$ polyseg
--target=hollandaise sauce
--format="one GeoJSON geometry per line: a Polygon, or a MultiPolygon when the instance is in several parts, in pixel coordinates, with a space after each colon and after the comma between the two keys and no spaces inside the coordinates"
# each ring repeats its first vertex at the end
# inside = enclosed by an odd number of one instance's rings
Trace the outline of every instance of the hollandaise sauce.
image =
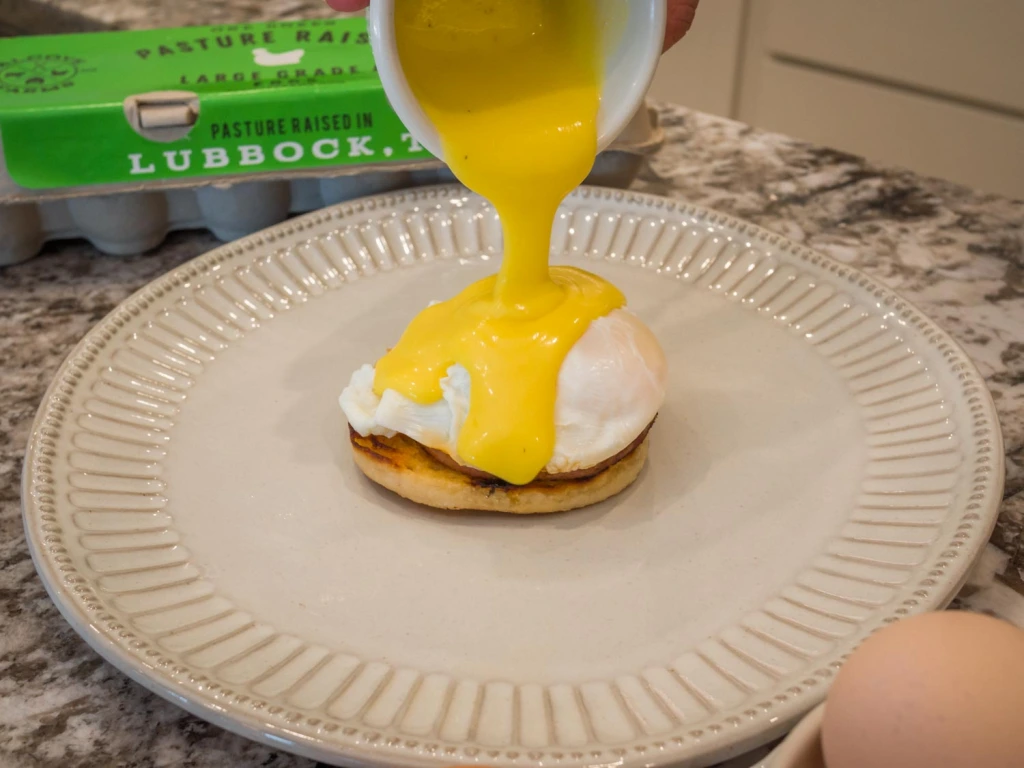
{"type": "Polygon", "coordinates": [[[504,253],[499,274],[472,285],[452,300],[428,308],[414,319],[396,346],[377,363],[374,388],[379,396],[388,388],[425,405],[442,399],[441,380],[456,362],[469,370],[471,385],[470,409],[458,441],[457,458],[513,484],[530,483],[551,459],[555,443],[555,409],[558,377],[564,358],[594,320],[625,304],[624,296],[608,282],[573,267],[549,267],[550,231],[560,202],[589,174],[597,152],[597,118],[600,100],[599,33],[594,0],[395,0],[397,47],[409,85],[440,135],[446,161],[460,180],[494,204],[503,225],[504,253]]]}

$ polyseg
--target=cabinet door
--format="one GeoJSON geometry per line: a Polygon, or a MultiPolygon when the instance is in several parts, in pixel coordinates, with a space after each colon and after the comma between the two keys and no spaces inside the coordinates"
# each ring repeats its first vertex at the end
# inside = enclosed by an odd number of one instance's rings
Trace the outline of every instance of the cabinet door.
{"type": "Polygon", "coordinates": [[[884,164],[909,168],[922,174],[950,179],[992,192],[1024,198],[1024,121],[997,112],[975,109],[956,103],[891,89],[807,67],[796,66],[768,58],[762,64],[759,89],[744,119],[760,126],[855,153],[884,164]]]}
{"type": "Polygon", "coordinates": [[[906,167],[923,174],[943,177],[993,192],[1024,198],[1024,45],[1014,45],[1024,25],[1024,0],[750,0],[746,52],[740,87],[738,117],[746,122],[862,155],[882,163],[906,167]]]}
{"type": "Polygon", "coordinates": [[[966,100],[1024,112],[1024,2],[1020,0],[771,0],[764,40],[766,51],[775,56],[831,67],[966,100]]]}

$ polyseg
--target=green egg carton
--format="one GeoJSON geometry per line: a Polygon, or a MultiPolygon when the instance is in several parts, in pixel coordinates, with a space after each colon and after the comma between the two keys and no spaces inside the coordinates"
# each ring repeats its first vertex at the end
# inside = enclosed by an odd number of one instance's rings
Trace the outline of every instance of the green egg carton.
{"type": "MultiPolygon", "coordinates": [[[[221,239],[234,239],[275,224],[289,216],[353,198],[403,187],[454,181],[449,169],[417,143],[390,107],[375,68],[363,17],[221,26],[5,38],[0,53],[0,266],[35,256],[48,240],[83,237],[108,254],[138,253],[158,246],[172,229],[208,228],[221,239]]],[[[645,157],[662,143],[655,112],[644,107],[612,148],[600,156],[588,182],[625,188],[633,181],[645,157]]]]}

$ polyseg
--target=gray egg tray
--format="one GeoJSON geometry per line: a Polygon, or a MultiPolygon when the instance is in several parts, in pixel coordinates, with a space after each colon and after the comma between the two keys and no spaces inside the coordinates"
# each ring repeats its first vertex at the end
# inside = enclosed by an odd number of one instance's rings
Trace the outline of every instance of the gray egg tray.
{"type": "MultiPolygon", "coordinates": [[[[171,230],[208,229],[221,240],[233,240],[277,224],[290,216],[364,196],[409,187],[452,182],[454,178],[446,166],[436,161],[407,165],[381,165],[370,171],[353,172],[351,167],[339,168],[336,176],[297,174],[286,178],[278,174],[230,177],[210,183],[179,185],[155,183],[130,187],[69,189],[36,191],[17,187],[7,175],[0,146],[0,267],[20,262],[36,256],[48,241],[83,237],[101,251],[115,256],[144,252],[160,245],[171,230]]],[[[647,155],[661,145],[662,137],[654,110],[642,109],[613,147],[599,156],[586,183],[624,189],[634,181],[647,155]]]]}

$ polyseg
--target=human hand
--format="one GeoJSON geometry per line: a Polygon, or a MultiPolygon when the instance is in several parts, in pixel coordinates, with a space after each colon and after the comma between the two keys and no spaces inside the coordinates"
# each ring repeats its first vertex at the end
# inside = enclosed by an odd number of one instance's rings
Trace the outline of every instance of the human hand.
{"type": "MultiPolygon", "coordinates": [[[[667,26],[664,46],[663,50],[667,50],[684,37],[692,25],[698,5],[699,0],[668,0],[667,9],[667,26]]],[[[340,12],[355,12],[365,9],[369,4],[370,0],[326,0],[328,5],[333,9],[340,12]]]]}
{"type": "Polygon", "coordinates": [[[667,51],[686,35],[692,26],[697,9],[700,0],[668,0],[667,7],[667,21],[665,41],[663,51],[667,51]]]}

